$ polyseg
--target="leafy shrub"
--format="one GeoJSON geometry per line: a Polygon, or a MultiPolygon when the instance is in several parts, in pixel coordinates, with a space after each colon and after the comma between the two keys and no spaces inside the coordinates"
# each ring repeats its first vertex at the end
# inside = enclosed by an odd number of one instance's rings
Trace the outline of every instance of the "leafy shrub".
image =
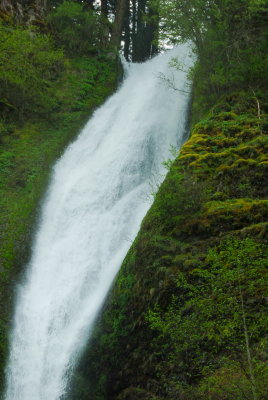
{"type": "MultiPolygon", "coordinates": [[[[240,400],[252,399],[252,386],[247,372],[241,362],[227,359],[223,361],[222,366],[210,375],[204,378],[200,385],[199,395],[202,399],[217,400],[227,400],[231,399],[240,400]]],[[[257,398],[263,400],[267,398],[268,394],[267,380],[268,378],[268,368],[267,363],[259,360],[254,360],[254,373],[256,378],[257,398]]]]}
{"type": "Polygon", "coordinates": [[[53,98],[51,94],[52,86],[53,81],[58,77],[62,68],[64,60],[62,51],[54,49],[53,43],[50,37],[18,27],[6,26],[0,22],[0,112],[14,112],[18,114],[21,118],[30,111],[36,111],[40,113],[48,112],[53,106],[53,98]]]}
{"type": "Polygon", "coordinates": [[[197,62],[191,74],[194,79],[194,91],[197,110],[207,111],[222,94],[231,92],[235,89],[245,89],[254,88],[254,90],[263,89],[267,86],[267,0],[212,0],[208,1],[192,0],[175,0],[169,1],[161,0],[155,3],[160,4],[159,14],[163,22],[160,26],[160,36],[173,42],[190,41],[194,44],[195,51],[197,55],[197,62]]]}
{"type": "MultiPolygon", "coordinates": [[[[189,373],[191,378],[212,375],[211,379],[207,380],[203,389],[208,391],[207,394],[216,393],[218,385],[226,385],[224,392],[232,391],[238,380],[246,392],[251,391],[252,383],[249,378],[249,370],[251,366],[255,371],[256,388],[262,400],[263,388],[260,384],[262,375],[267,373],[263,366],[267,359],[263,360],[261,355],[256,349],[259,341],[265,334],[267,326],[266,302],[267,292],[267,246],[260,244],[249,238],[240,240],[232,237],[223,241],[219,247],[210,250],[205,263],[194,269],[189,274],[178,273],[177,282],[177,291],[166,310],[162,310],[159,306],[148,312],[147,317],[150,326],[156,333],[156,343],[161,343],[161,347],[166,354],[171,365],[176,366],[176,370],[179,377],[186,380],[189,373]],[[226,365],[221,353],[228,354],[229,359],[238,360],[241,365],[236,371],[237,381],[231,381],[226,374],[231,372],[229,367],[225,373],[226,365]],[[219,373],[211,374],[215,369],[219,373]],[[248,359],[248,350],[251,354],[248,359]]],[[[215,397],[211,395],[211,399],[218,398],[223,400],[235,397],[215,397]]]]}

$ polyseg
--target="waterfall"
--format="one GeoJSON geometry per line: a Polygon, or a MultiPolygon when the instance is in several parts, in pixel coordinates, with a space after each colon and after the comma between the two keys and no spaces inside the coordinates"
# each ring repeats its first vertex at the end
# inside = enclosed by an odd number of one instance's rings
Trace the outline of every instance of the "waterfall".
{"type": "Polygon", "coordinates": [[[188,99],[186,95],[170,89],[158,78],[159,72],[172,79],[178,88],[185,89],[187,82],[186,73],[173,70],[169,65],[169,60],[176,56],[189,63],[188,48],[182,45],[143,64],[130,64],[127,69],[127,75],[119,90],[100,107],[55,165],[48,190],[43,203],[39,224],[33,245],[31,259],[27,267],[24,279],[18,287],[13,327],[10,340],[10,355],[6,371],[7,388],[5,400],[60,400],[66,393],[70,376],[88,339],[98,312],[128,250],[139,229],[140,224],[152,201],[148,199],[152,184],[163,180],[165,170],[161,162],[170,157],[170,146],[180,146],[184,132],[188,99]]]}

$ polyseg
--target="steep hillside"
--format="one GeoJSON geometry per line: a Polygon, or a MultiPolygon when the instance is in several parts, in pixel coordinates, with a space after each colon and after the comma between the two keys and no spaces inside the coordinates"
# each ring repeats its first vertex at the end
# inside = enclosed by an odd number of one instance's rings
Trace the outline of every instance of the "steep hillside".
{"type": "Polygon", "coordinates": [[[127,256],[106,304],[88,352],[83,359],[75,381],[76,390],[73,399],[127,399],[176,400],[211,399],[215,400],[244,399],[266,399],[268,394],[267,341],[268,256],[267,239],[268,218],[267,183],[268,162],[267,113],[267,104],[260,93],[258,99],[250,93],[233,93],[213,107],[208,116],[194,126],[190,140],[184,145],[179,156],[171,166],[167,177],[156,196],[152,207],[143,221],[140,232],[127,256]],[[259,101],[261,113],[257,112],[259,101]]]}

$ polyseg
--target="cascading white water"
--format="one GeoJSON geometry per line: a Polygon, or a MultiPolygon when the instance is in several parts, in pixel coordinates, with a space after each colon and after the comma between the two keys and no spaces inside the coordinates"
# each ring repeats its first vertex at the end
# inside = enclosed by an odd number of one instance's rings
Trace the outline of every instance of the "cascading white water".
{"type": "MultiPolygon", "coordinates": [[[[151,184],[155,179],[162,180],[164,172],[162,161],[168,158],[170,145],[179,145],[184,131],[188,97],[167,88],[158,78],[159,73],[169,76],[171,72],[168,63],[171,57],[178,55],[181,60],[187,58],[188,50],[186,46],[181,46],[144,64],[134,64],[129,66],[126,79],[120,89],[96,112],[75,141],[55,165],[51,183],[43,206],[40,224],[35,240],[32,257],[27,269],[27,276],[19,288],[12,335],[10,357],[6,372],[7,382],[6,400],[58,400],[65,394],[69,377],[81,352],[89,337],[93,323],[132,240],[137,233],[142,219],[151,204],[143,199],[149,194],[151,184]]],[[[174,75],[176,87],[184,89],[187,81],[186,74],[177,70],[174,75]]]]}

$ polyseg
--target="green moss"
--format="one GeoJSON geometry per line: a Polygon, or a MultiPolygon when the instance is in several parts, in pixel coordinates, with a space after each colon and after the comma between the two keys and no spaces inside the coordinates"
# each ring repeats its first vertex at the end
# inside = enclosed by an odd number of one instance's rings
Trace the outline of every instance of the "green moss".
{"type": "Polygon", "coordinates": [[[208,232],[212,227],[214,228],[213,233],[219,232],[222,228],[226,231],[232,229],[241,228],[245,225],[249,225],[252,221],[259,222],[265,221],[268,217],[268,200],[235,199],[234,200],[218,201],[214,201],[206,203],[204,205],[199,223],[201,229],[206,229],[208,232]]]}

